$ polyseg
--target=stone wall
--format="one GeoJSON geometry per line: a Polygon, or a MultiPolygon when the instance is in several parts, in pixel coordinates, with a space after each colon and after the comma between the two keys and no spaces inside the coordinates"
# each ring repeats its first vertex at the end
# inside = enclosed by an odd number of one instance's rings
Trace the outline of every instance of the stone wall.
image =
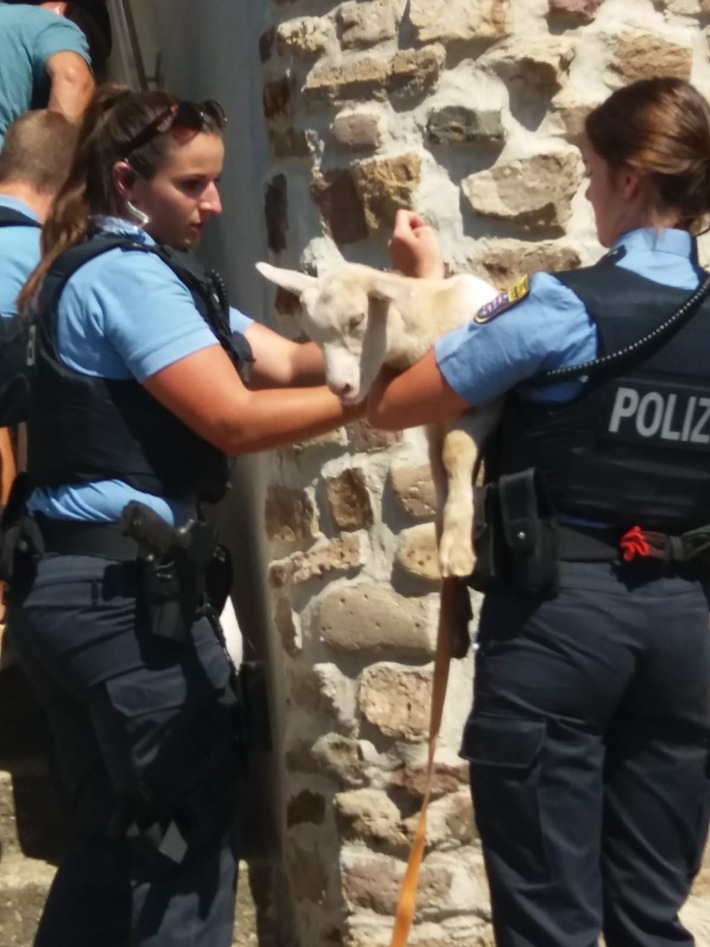
{"type": "MultiPolygon", "coordinates": [[[[503,287],[520,274],[590,262],[600,254],[586,202],[578,141],[584,113],[616,87],[640,77],[666,73],[692,79],[702,91],[709,91],[707,0],[351,0],[273,0],[260,44],[263,75],[263,109],[270,151],[265,197],[266,232],[273,261],[316,271],[340,252],[349,259],[387,266],[386,243],[397,207],[414,207],[438,227],[450,272],[473,271],[503,287]]],[[[273,624],[281,644],[279,733],[284,762],[281,822],[286,866],[299,944],[370,946],[389,943],[394,907],[422,793],[437,598],[431,488],[420,431],[382,435],[362,423],[274,455],[265,512],[271,559],[268,569],[273,624]]],[[[491,943],[480,851],[474,833],[465,766],[456,754],[471,695],[471,657],[454,664],[446,708],[413,943],[420,947],[471,946],[491,943]]],[[[710,918],[703,877],[688,910],[700,937],[710,918]]],[[[288,295],[275,296],[282,331],[298,335],[298,315],[288,295]]]]}

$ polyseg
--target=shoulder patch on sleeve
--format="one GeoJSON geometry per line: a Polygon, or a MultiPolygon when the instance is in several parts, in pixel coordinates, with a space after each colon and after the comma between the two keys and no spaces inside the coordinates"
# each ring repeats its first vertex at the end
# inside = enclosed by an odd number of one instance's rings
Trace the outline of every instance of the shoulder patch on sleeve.
{"type": "Polygon", "coordinates": [[[476,314],[473,321],[478,324],[483,324],[491,321],[496,317],[526,297],[530,291],[528,276],[524,276],[515,283],[506,291],[502,293],[490,302],[483,306],[476,314]]]}

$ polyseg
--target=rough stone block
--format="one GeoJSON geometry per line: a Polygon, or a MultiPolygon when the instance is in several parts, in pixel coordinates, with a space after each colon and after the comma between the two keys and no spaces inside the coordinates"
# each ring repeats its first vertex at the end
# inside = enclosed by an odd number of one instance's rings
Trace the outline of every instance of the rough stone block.
{"type": "Polygon", "coordinates": [[[571,212],[570,201],[580,185],[582,177],[582,162],[577,148],[553,151],[497,165],[492,169],[472,174],[462,182],[462,189],[473,210],[481,216],[505,220],[518,224],[524,231],[542,231],[563,234],[571,212]]]}
{"type": "Polygon", "coordinates": [[[283,546],[309,546],[317,537],[319,533],[318,521],[313,502],[306,491],[290,489],[279,486],[270,486],[267,491],[265,506],[265,528],[269,540],[283,546]]]}
{"type": "Polygon", "coordinates": [[[386,431],[375,428],[363,419],[347,426],[350,444],[355,451],[369,452],[383,450],[402,442],[402,432],[396,431],[386,431]]]}
{"type": "Polygon", "coordinates": [[[333,28],[329,19],[324,17],[313,17],[309,16],[283,22],[276,30],[276,47],[279,54],[283,56],[292,55],[301,56],[305,58],[317,57],[324,52],[333,33],[333,28]]]}
{"type": "Polygon", "coordinates": [[[310,191],[312,200],[317,207],[326,230],[337,244],[342,245],[354,243],[364,239],[368,236],[368,231],[362,199],[359,194],[351,171],[346,169],[335,169],[324,172],[314,171],[310,191]]]}
{"type": "Polygon", "coordinates": [[[433,109],[428,118],[426,132],[428,140],[435,144],[470,144],[500,147],[505,143],[506,134],[502,121],[502,109],[473,108],[461,105],[449,105],[433,109]]]}
{"type": "Polygon", "coordinates": [[[599,8],[605,0],[548,0],[549,8],[549,13],[553,16],[572,19],[587,23],[593,21],[599,8]]]}
{"type": "Polygon", "coordinates": [[[360,468],[349,468],[333,478],[327,478],[325,482],[327,499],[334,522],[341,529],[360,529],[369,528],[373,523],[373,513],[364,473],[360,468]]]}
{"type": "Polygon", "coordinates": [[[269,570],[269,580],[272,587],[279,588],[290,582],[296,584],[335,573],[349,571],[360,566],[360,543],[357,535],[347,535],[333,541],[323,543],[305,552],[297,552],[286,558],[271,563],[269,570]]]}
{"type": "Polygon", "coordinates": [[[692,67],[692,47],[679,44],[661,36],[639,31],[630,31],[616,37],[614,45],[614,57],[610,67],[624,85],[640,79],[651,78],[661,75],[689,79],[692,67]]]}
{"type": "Polygon", "coordinates": [[[382,117],[377,113],[361,111],[341,111],[334,119],[331,127],[331,131],[340,151],[351,152],[375,150],[382,144],[382,117]]]}
{"type": "Polygon", "coordinates": [[[358,2],[358,0],[351,0],[337,7],[336,19],[340,41],[343,48],[368,48],[395,38],[396,33],[396,16],[389,0],[371,0],[371,2],[358,2]]]}
{"type": "Polygon", "coordinates": [[[466,792],[453,795],[448,802],[448,811],[446,817],[446,825],[450,838],[457,841],[462,845],[472,844],[476,837],[474,821],[472,800],[470,794],[466,792]]]}
{"type": "Polygon", "coordinates": [[[445,62],[445,49],[438,44],[419,49],[398,51],[390,60],[369,56],[363,56],[336,66],[318,65],[307,75],[302,91],[305,101],[309,104],[318,104],[324,101],[337,104],[352,100],[374,99],[385,100],[389,94],[419,95],[435,86],[445,62]]]}
{"type": "Polygon", "coordinates": [[[360,789],[338,793],[334,799],[334,810],[338,826],[344,838],[350,841],[362,841],[375,848],[383,846],[397,848],[405,846],[409,840],[403,826],[399,809],[382,791],[371,789],[360,789]]]}
{"type": "Polygon", "coordinates": [[[523,48],[514,45],[491,56],[488,61],[503,79],[519,93],[551,96],[558,92],[566,83],[575,53],[575,45],[573,41],[559,37],[554,37],[541,41],[528,41],[523,48]]]}
{"type": "Polygon", "coordinates": [[[397,210],[411,207],[413,203],[413,196],[420,182],[421,174],[421,158],[415,154],[406,154],[397,157],[377,159],[359,163],[354,170],[354,177],[357,188],[363,202],[365,218],[368,227],[373,233],[382,229],[391,230],[397,210]]]}
{"type": "Polygon", "coordinates": [[[358,698],[360,709],[369,722],[387,736],[415,742],[423,740],[428,732],[432,682],[432,673],[427,670],[384,664],[372,665],[362,673],[358,698]]]}
{"type": "Polygon", "coordinates": [[[432,583],[438,583],[440,575],[434,523],[425,523],[403,530],[400,535],[395,558],[397,565],[408,574],[432,583]]]}
{"type": "Polygon", "coordinates": [[[337,722],[340,729],[350,732],[355,728],[354,717],[356,684],[352,679],[347,677],[333,664],[317,664],[306,670],[293,673],[291,677],[291,696],[295,704],[312,714],[321,714],[337,722]]]}
{"type": "MultiPolygon", "coordinates": [[[[405,864],[383,856],[360,860],[342,868],[342,889],[345,900],[351,910],[366,909],[382,915],[393,916],[396,910],[401,882],[405,864]]],[[[449,871],[441,866],[430,867],[424,864],[420,874],[418,896],[418,902],[433,911],[444,908],[447,904],[452,879],[449,871]]]]}
{"type": "Polygon", "coordinates": [[[452,3],[448,0],[410,0],[409,7],[410,19],[420,43],[440,41],[444,43],[480,39],[497,39],[508,35],[509,29],[507,20],[508,0],[473,0],[452,3]]]}
{"type": "Polygon", "coordinates": [[[576,249],[563,241],[544,241],[531,243],[509,240],[499,240],[481,261],[486,277],[497,286],[507,287],[517,280],[520,276],[542,271],[554,272],[577,267],[580,263],[580,257],[576,249]]]}
{"type": "Polygon", "coordinates": [[[396,53],[392,60],[388,77],[387,88],[389,93],[393,95],[420,97],[423,93],[433,90],[444,67],[446,60],[446,52],[444,46],[440,44],[432,44],[419,49],[402,50],[396,53]]]}
{"type": "Polygon", "coordinates": [[[343,586],[328,592],[319,604],[317,615],[318,632],[324,643],[337,650],[362,653],[389,651],[426,658],[432,655],[433,647],[427,628],[427,609],[424,601],[399,595],[387,587],[365,583],[352,586],[343,586]]]}
{"type": "Polygon", "coordinates": [[[436,509],[436,497],[430,469],[427,464],[414,467],[393,467],[390,476],[393,493],[405,511],[412,516],[421,519],[429,519],[434,516],[436,509]]]}
{"type": "Polygon", "coordinates": [[[355,737],[334,733],[322,735],[312,746],[302,744],[291,748],[287,753],[286,763],[289,770],[304,773],[315,773],[327,776],[343,788],[361,788],[366,782],[365,763],[360,752],[359,743],[355,737]]]}
{"type": "MultiPolygon", "coordinates": [[[[466,762],[455,766],[435,762],[432,774],[431,789],[431,798],[437,798],[452,793],[458,792],[464,786],[468,785],[469,775],[469,767],[466,762]]],[[[417,799],[423,799],[426,790],[427,774],[427,766],[421,765],[412,767],[405,766],[392,772],[389,781],[391,786],[401,789],[417,799]]]]}

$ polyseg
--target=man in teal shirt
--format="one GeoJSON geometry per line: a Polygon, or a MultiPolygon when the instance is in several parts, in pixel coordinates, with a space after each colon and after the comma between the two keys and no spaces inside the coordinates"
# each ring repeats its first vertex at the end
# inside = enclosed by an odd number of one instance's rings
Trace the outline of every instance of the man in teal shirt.
{"type": "Polygon", "coordinates": [[[93,93],[94,79],[91,67],[101,68],[110,48],[110,28],[104,0],[79,0],[73,3],[57,2],[33,4],[0,1],[0,148],[9,123],[29,110],[45,107],[62,113],[71,120],[78,119],[93,93]]]}

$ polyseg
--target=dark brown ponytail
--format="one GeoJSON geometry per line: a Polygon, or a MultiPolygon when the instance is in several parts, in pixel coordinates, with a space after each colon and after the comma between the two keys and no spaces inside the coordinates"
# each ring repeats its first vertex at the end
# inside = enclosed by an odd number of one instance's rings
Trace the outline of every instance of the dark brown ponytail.
{"type": "Polygon", "coordinates": [[[702,95],[686,81],[672,77],[659,77],[638,81],[618,90],[587,116],[585,127],[587,139],[594,150],[613,170],[626,166],[647,174],[654,184],[659,206],[655,208],[662,217],[674,216],[677,226],[696,232],[701,229],[710,213],[710,108],[702,95]]]}

